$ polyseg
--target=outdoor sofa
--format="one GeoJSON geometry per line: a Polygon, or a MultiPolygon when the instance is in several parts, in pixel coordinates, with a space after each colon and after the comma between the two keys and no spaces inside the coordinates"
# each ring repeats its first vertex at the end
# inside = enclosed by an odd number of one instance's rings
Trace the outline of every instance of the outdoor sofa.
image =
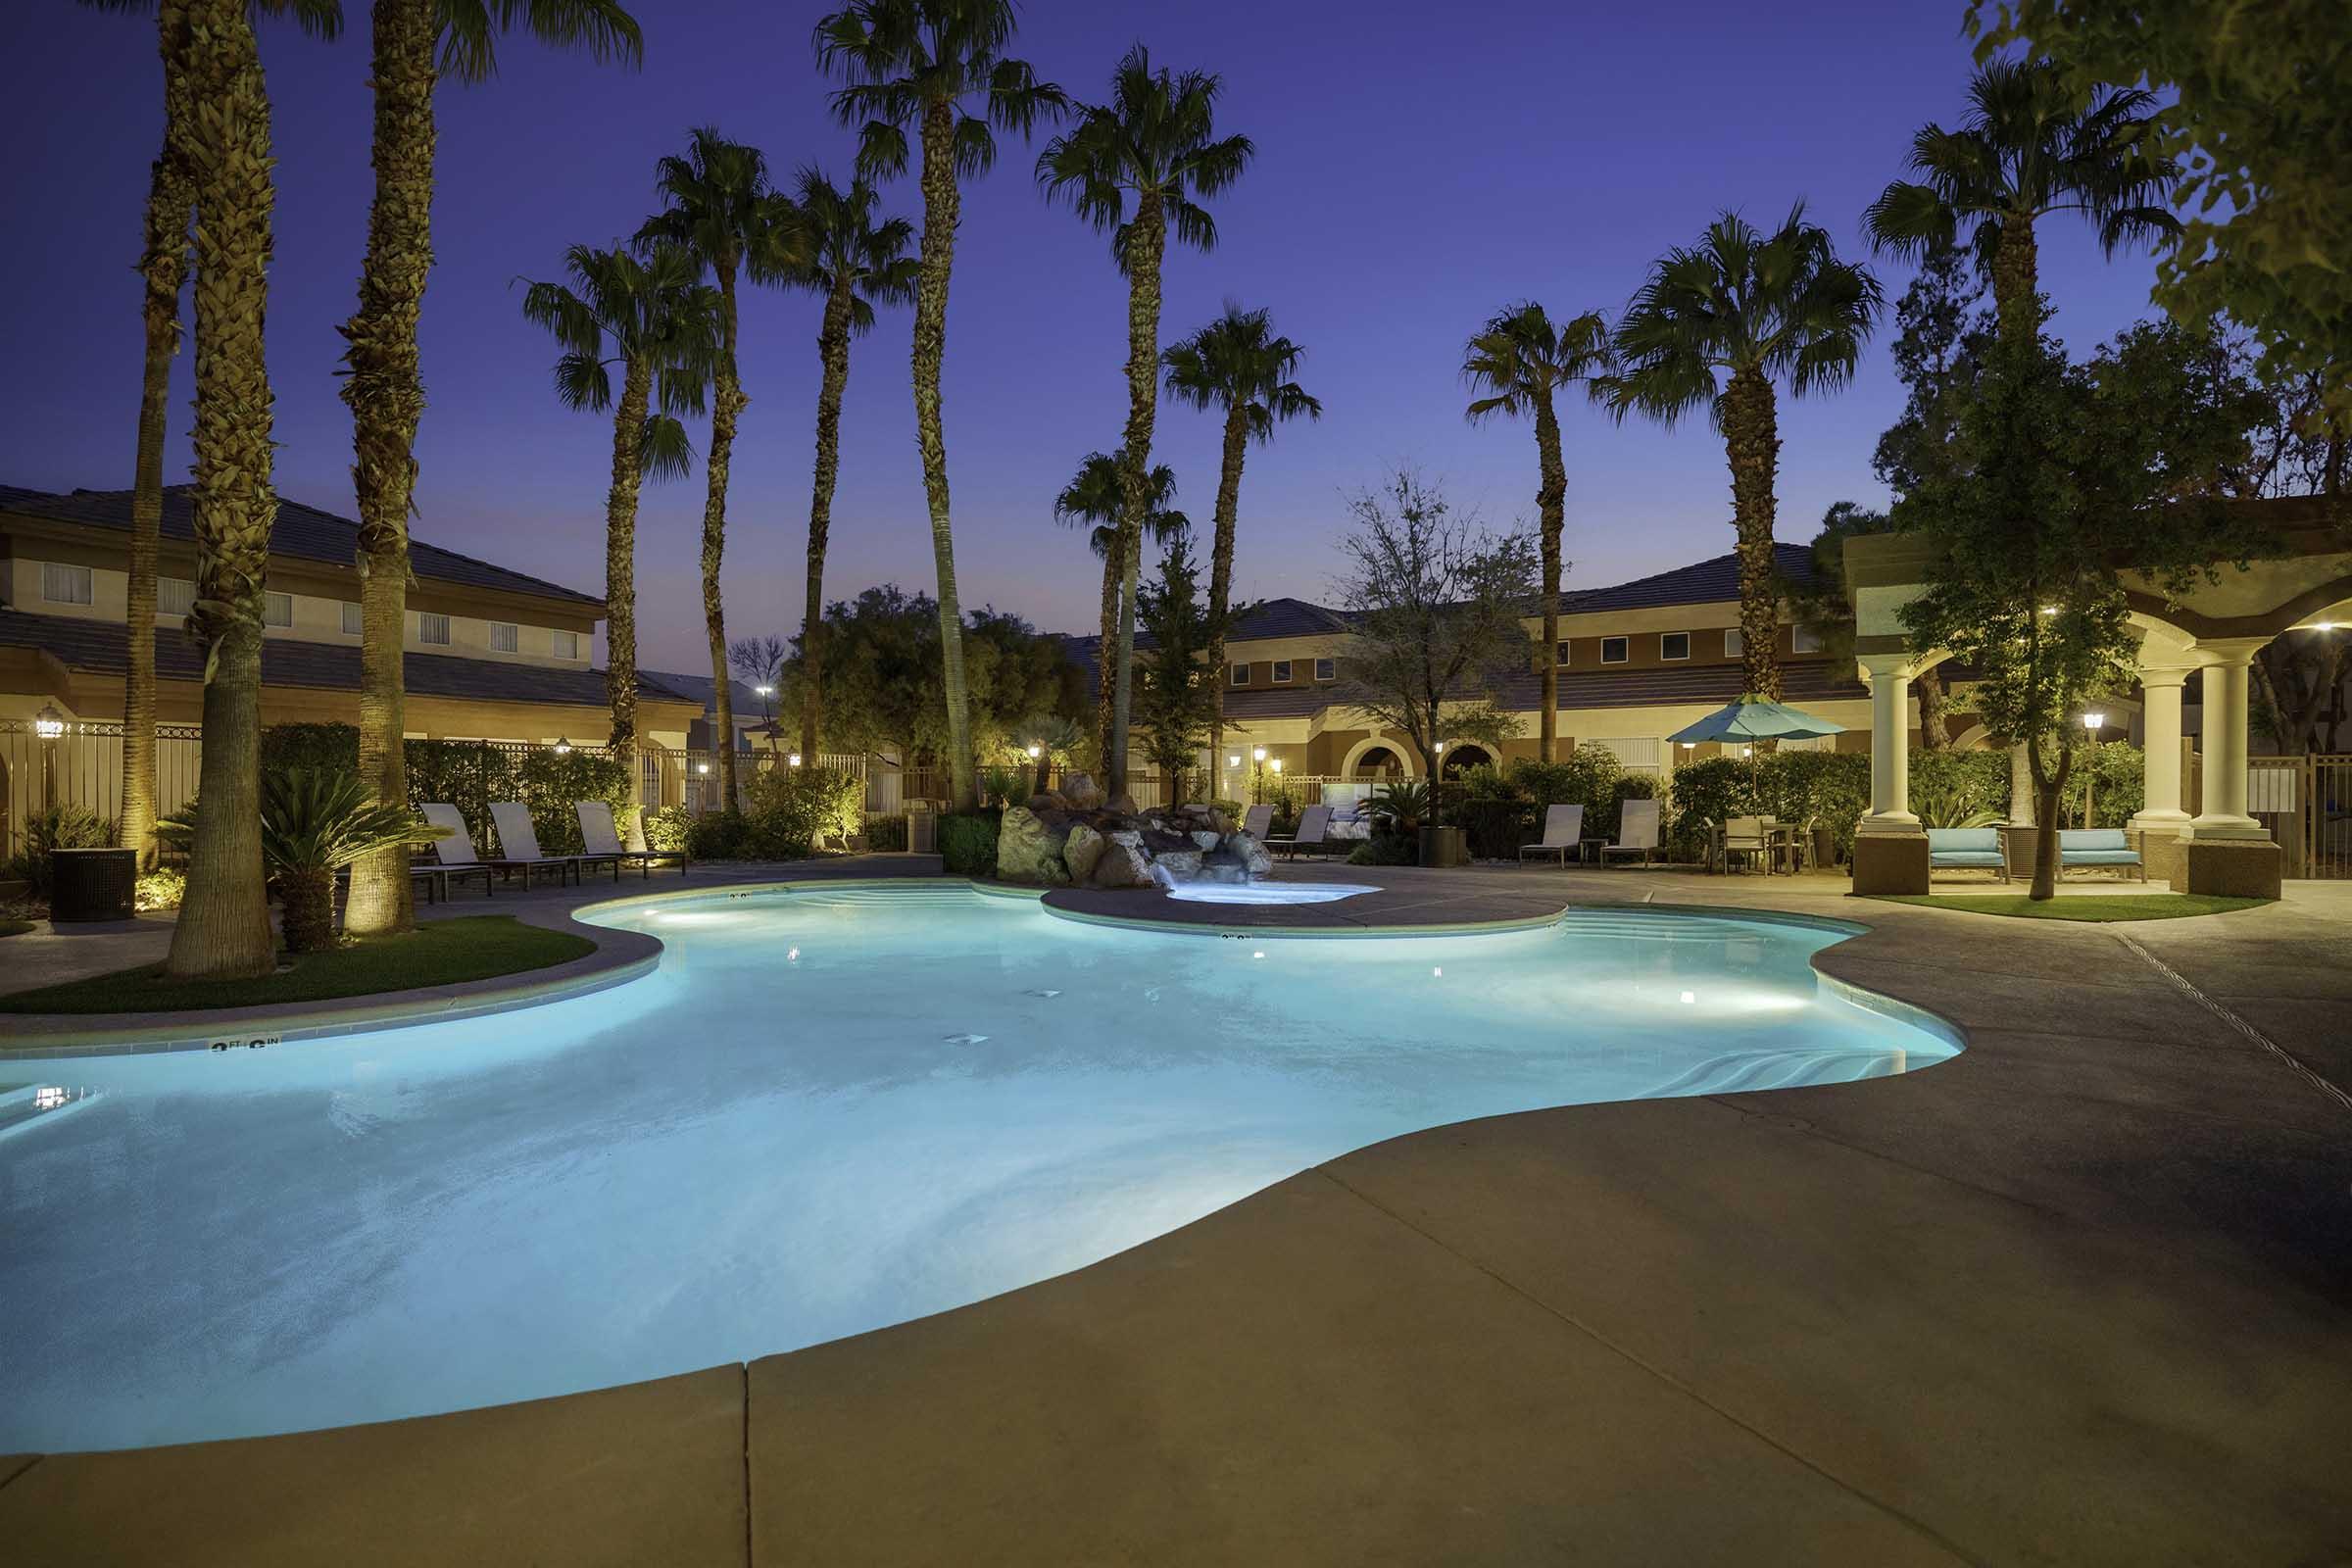
{"type": "Polygon", "coordinates": [[[2011,879],[2000,829],[1996,827],[1956,828],[1931,828],[1926,830],[1929,843],[1931,871],[1953,869],[1981,869],[1997,873],[2003,882],[2011,879]]]}
{"type": "Polygon", "coordinates": [[[2139,853],[2132,847],[2124,828],[2100,829],[2059,830],[2058,839],[2061,877],[2067,869],[2078,867],[2114,869],[2120,873],[2135,870],[2143,883],[2147,879],[2145,864],[2139,853]]]}

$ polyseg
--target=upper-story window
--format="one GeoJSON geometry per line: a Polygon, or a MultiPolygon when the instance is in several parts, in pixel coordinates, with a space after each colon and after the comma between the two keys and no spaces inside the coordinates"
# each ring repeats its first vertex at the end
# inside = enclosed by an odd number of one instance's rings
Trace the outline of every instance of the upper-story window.
{"type": "Polygon", "coordinates": [[[44,562],[42,568],[42,598],[49,603],[87,606],[93,604],[93,578],[90,566],[44,562]]]}
{"type": "Polygon", "coordinates": [[[551,652],[555,658],[569,660],[579,658],[579,633],[566,630],[556,630],[551,632],[551,652]]]}
{"type": "Polygon", "coordinates": [[[293,598],[289,593],[266,592],[264,621],[266,627],[290,628],[294,624],[293,598]]]}
{"type": "Polygon", "coordinates": [[[195,597],[195,585],[192,580],[159,576],[157,583],[157,613],[183,617],[192,611],[195,597]]]}
{"type": "Polygon", "coordinates": [[[492,651],[514,653],[519,651],[519,627],[514,623],[505,623],[493,621],[489,623],[489,646],[492,651]]]}
{"type": "Polygon", "coordinates": [[[1336,659],[1320,658],[1314,662],[1314,679],[1320,682],[1336,680],[1336,659]]]}
{"type": "Polygon", "coordinates": [[[1601,638],[1600,662],[1604,664],[1628,662],[1630,656],[1629,638],[1623,636],[1601,638]]]}
{"type": "Polygon", "coordinates": [[[348,636],[360,636],[364,634],[364,620],[362,605],[352,602],[342,602],[340,608],[342,633],[348,636]]]}
{"type": "Polygon", "coordinates": [[[1819,653],[1823,651],[1823,638],[1817,629],[1798,624],[1792,627],[1792,652],[1798,654],[1819,653]]]}
{"type": "Polygon", "coordinates": [[[1690,655],[1690,632],[1668,632],[1661,635],[1660,655],[1663,661],[1687,661],[1690,655]]]}
{"type": "Polygon", "coordinates": [[[1274,661],[1271,666],[1271,680],[1278,684],[1291,682],[1293,675],[1293,661],[1274,661]]]}
{"type": "Polygon", "coordinates": [[[1743,656],[1743,639],[1741,631],[1737,627],[1725,629],[1723,636],[1724,654],[1726,658],[1739,658],[1743,656]]]}
{"type": "Polygon", "coordinates": [[[1555,666],[1567,667],[1571,662],[1572,644],[1569,640],[1563,639],[1555,643],[1555,666]]]}
{"type": "Polygon", "coordinates": [[[449,645],[452,639],[450,617],[444,613],[419,612],[417,623],[417,639],[420,644],[431,645],[449,645]]]}
{"type": "Polygon", "coordinates": [[[1231,665],[1230,672],[1230,684],[1237,687],[1250,685],[1250,665],[1246,662],[1238,662],[1231,665]]]}

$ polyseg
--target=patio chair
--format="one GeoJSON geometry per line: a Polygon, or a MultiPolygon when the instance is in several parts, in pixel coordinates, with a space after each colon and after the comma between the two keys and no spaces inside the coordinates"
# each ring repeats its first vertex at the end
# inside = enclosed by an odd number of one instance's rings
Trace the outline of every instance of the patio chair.
{"type": "Polygon", "coordinates": [[[1978,869],[1994,873],[2004,882],[2011,881],[2011,872],[2003,847],[2003,837],[1998,827],[1959,828],[1929,827],[1925,830],[1928,841],[1931,874],[1938,870],[1978,869]]]}
{"type": "Polygon", "coordinates": [[[447,803],[427,803],[420,807],[420,813],[430,825],[440,830],[442,836],[430,847],[436,859],[422,868],[434,874],[439,879],[439,897],[446,901],[451,880],[478,876],[482,879],[486,897],[494,894],[494,865],[480,858],[472,846],[466,824],[455,806],[447,803]]]}
{"type": "Polygon", "coordinates": [[[1240,830],[1263,842],[1268,832],[1275,811],[1271,805],[1261,804],[1249,807],[1245,812],[1240,830]]]}
{"type": "Polygon", "coordinates": [[[1750,866],[1763,859],[1769,852],[1769,835],[1765,818],[1755,815],[1729,817],[1724,826],[1721,842],[1724,869],[1728,873],[1733,856],[1744,857],[1750,866]]]}
{"type": "Polygon", "coordinates": [[[622,847],[610,804],[602,800],[575,801],[575,812],[581,829],[585,859],[593,862],[612,861],[617,867],[623,864],[636,864],[648,880],[652,868],[665,861],[674,861],[684,876],[691,859],[684,852],[629,851],[622,847]]]}
{"type": "Polygon", "coordinates": [[[1519,856],[1522,865],[1530,855],[1556,855],[1564,869],[1566,855],[1572,852],[1581,853],[1582,822],[1585,808],[1582,804],[1553,804],[1547,808],[1542,837],[1538,843],[1520,846],[1519,856]]]}
{"type": "Polygon", "coordinates": [[[1268,838],[1263,841],[1268,850],[1281,850],[1287,858],[1295,858],[1299,850],[1310,850],[1320,853],[1327,847],[1326,832],[1331,812],[1328,807],[1318,805],[1304,808],[1297,828],[1291,836],[1268,838]]]}
{"type": "MultiPolygon", "coordinates": [[[[570,856],[548,857],[540,853],[527,807],[521,802],[493,803],[490,808],[502,851],[502,858],[494,862],[511,878],[517,868],[523,873],[527,892],[537,875],[553,870],[560,886],[567,873],[576,884],[582,871],[582,857],[570,856]]],[[[612,862],[617,881],[617,860],[612,862]]]]}
{"type": "Polygon", "coordinates": [[[2061,829],[2057,835],[2060,863],[2058,875],[2062,880],[2067,869],[2075,867],[2103,867],[2116,871],[2119,879],[2135,872],[2141,882],[2147,880],[2146,866],[2139,853],[2132,848],[2125,829],[2061,829]]]}
{"type": "Polygon", "coordinates": [[[1650,863],[1659,845],[1660,827],[1659,803],[1655,800],[1629,799],[1622,803],[1620,825],[1616,842],[1601,847],[1602,861],[1606,864],[1611,857],[1641,855],[1644,864],[1650,863]]]}

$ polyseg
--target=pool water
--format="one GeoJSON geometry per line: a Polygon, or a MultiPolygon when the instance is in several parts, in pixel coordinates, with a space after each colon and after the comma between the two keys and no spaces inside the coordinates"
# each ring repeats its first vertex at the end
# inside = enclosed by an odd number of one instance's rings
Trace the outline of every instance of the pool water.
{"type": "Polygon", "coordinates": [[[0,1082],[50,1090],[42,1109],[0,1131],[0,1452],[110,1447],[287,1431],[541,1396],[752,1358],[935,1312],[1099,1260],[1360,1145],[1435,1124],[1544,1105],[1861,1079],[1936,1063],[1957,1049],[1947,1038],[1818,988],[1807,959],[1838,931],[1658,911],[1575,912],[1547,930],[1449,937],[1284,939],[1102,928],[946,883],[815,888],[615,906],[594,919],[658,935],[668,947],[659,972],[603,994],[502,1014],[250,1051],[0,1063],[0,1082]]]}

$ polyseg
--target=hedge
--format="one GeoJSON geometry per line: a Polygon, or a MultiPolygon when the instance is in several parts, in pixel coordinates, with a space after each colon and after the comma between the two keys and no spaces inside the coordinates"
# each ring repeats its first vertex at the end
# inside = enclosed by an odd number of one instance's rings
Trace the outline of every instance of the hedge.
{"type": "Polygon", "coordinates": [[[937,841],[947,874],[993,878],[996,872],[999,830],[1002,812],[987,810],[944,813],[937,820],[937,841]]]}
{"type": "MultiPolygon", "coordinates": [[[[482,742],[409,739],[403,745],[411,806],[444,802],[456,806],[479,853],[491,853],[496,840],[488,808],[492,802],[521,800],[529,810],[542,853],[550,855],[578,854],[583,847],[574,805],[581,800],[602,799],[613,808],[616,823],[624,818],[629,799],[625,772],[617,760],[581,750],[561,755],[548,748],[518,751],[482,742]]],[[[356,726],[334,722],[272,725],[263,731],[259,748],[264,771],[308,767],[357,771],[360,740],[356,726]]]]}

